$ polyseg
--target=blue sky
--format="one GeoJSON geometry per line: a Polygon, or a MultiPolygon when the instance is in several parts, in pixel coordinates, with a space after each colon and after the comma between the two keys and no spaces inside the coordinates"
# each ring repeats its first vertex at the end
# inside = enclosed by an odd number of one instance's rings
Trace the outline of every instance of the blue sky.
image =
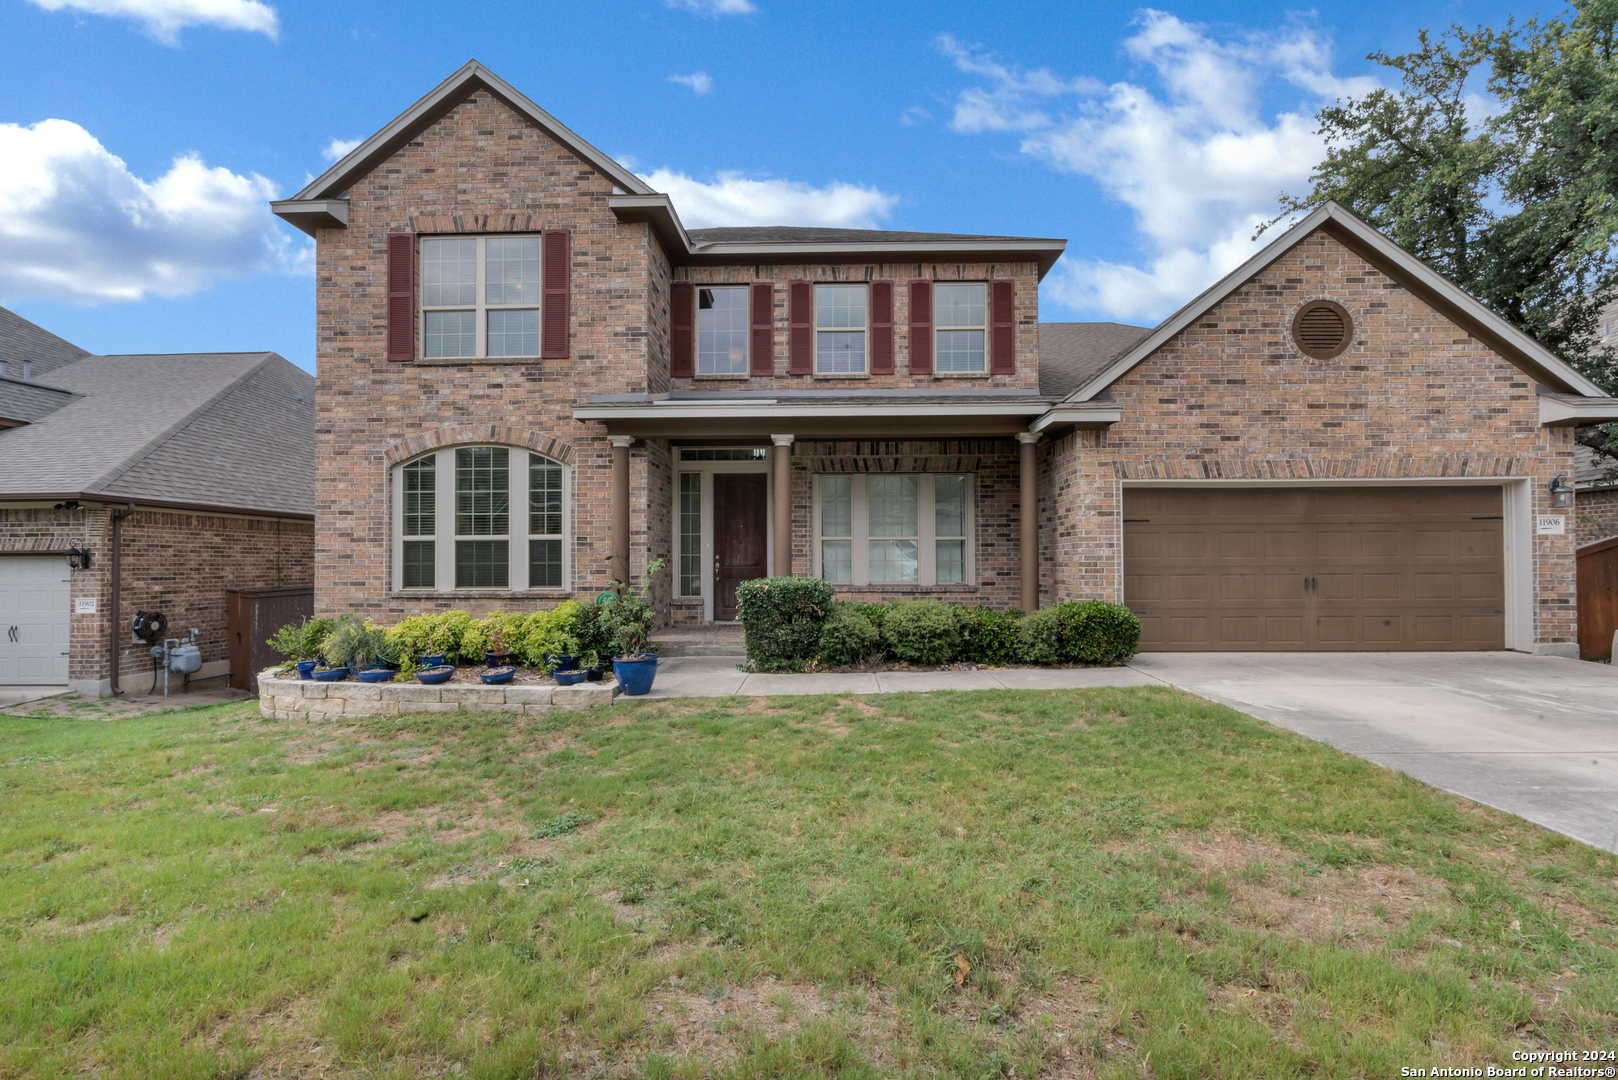
{"type": "Polygon", "coordinates": [[[1069,252],[1042,289],[1042,318],[1156,322],[1245,257],[1253,223],[1272,213],[1279,190],[1297,191],[1320,152],[1311,117],[1322,102],[1376,84],[1367,52],[1409,50],[1419,28],[1461,21],[1497,25],[1537,14],[1537,6],[1442,0],[1343,3],[1311,10],[1273,4],[780,3],[775,0],[600,0],[594,3],[288,3],[271,0],[0,0],[0,27],[10,45],[0,84],[0,303],[95,352],[271,350],[314,368],[313,280],[307,239],[267,215],[266,198],[291,194],[328,165],[333,142],[366,137],[472,56],[484,62],[578,132],[672,194],[687,225],[790,223],[1067,237],[1069,252]]]}

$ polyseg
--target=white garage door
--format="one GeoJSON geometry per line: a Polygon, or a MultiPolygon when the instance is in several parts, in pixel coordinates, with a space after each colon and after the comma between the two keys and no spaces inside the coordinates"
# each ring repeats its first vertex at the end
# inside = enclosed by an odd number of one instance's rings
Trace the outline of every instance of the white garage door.
{"type": "Polygon", "coordinates": [[[66,684],[68,680],[70,605],[70,570],[61,556],[6,556],[0,556],[0,685],[66,684]]]}

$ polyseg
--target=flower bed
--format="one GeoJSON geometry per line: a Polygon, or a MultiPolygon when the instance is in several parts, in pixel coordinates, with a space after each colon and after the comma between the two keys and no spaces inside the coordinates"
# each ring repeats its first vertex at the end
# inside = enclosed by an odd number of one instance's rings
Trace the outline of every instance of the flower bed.
{"type": "Polygon", "coordinates": [[[285,678],[272,668],[259,677],[261,714],[278,719],[338,720],[344,717],[468,711],[500,711],[532,715],[612,704],[621,691],[613,679],[564,687],[543,674],[535,681],[488,687],[477,680],[477,669],[469,668],[457,672],[457,677],[470,674],[470,678],[435,686],[396,682],[369,684],[346,681],[330,683],[285,678]]]}

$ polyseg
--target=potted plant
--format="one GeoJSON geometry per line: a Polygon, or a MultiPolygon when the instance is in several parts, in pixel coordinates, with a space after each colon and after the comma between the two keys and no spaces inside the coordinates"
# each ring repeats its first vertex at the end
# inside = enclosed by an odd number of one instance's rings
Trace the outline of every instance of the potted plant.
{"type": "Polygon", "coordinates": [[[590,681],[601,681],[606,664],[599,657],[610,656],[616,647],[614,634],[605,608],[596,604],[583,605],[579,614],[577,636],[580,659],[579,667],[586,672],[590,681]]]}
{"type": "Polygon", "coordinates": [[[486,667],[492,669],[509,665],[511,654],[506,639],[505,631],[498,625],[494,625],[489,628],[485,638],[484,658],[486,667]]]}
{"type": "Polygon", "coordinates": [[[655,679],[657,655],[649,649],[649,640],[656,614],[650,595],[653,578],[665,567],[665,562],[659,558],[651,563],[637,585],[631,588],[614,582],[621,589],[618,602],[603,609],[602,618],[610,630],[617,653],[612,659],[614,674],[626,695],[639,696],[649,692],[655,679]]]}
{"type": "MultiPolygon", "coordinates": [[[[337,622],[325,642],[323,651],[326,659],[334,666],[345,665],[357,676],[363,678],[366,671],[387,671],[396,656],[396,647],[385,630],[368,621],[358,619],[351,615],[343,615],[337,622]]],[[[366,681],[385,681],[378,675],[366,681]]]]}
{"type": "Polygon", "coordinates": [[[334,626],[331,618],[306,619],[300,624],[288,624],[279,629],[266,643],[273,649],[294,663],[301,679],[308,680],[322,657],[322,649],[326,638],[334,626]]]}
{"type": "Polygon", "coordinates": [[[546,668],[560,686],[571,686],[587,679],[591,671],[600,664],[597,652],[591,651],[576,658],[571,657],[565,658],[577,662],[564,667],[557,662],[564,658],[551,656],[546,668]]]}

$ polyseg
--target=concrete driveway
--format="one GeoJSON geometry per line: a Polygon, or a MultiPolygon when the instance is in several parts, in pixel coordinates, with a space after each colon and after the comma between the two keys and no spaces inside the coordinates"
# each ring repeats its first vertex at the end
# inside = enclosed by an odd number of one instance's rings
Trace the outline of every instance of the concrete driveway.
{"type": "Polygon", "coordinates": [[[1130,666],[1136,671],[1414,777],[1439,788],[1514,814],[1599,848],[1618,852],[1618,672],[1606,664],[1503,653],[1141,654],[1130,666]]]}

